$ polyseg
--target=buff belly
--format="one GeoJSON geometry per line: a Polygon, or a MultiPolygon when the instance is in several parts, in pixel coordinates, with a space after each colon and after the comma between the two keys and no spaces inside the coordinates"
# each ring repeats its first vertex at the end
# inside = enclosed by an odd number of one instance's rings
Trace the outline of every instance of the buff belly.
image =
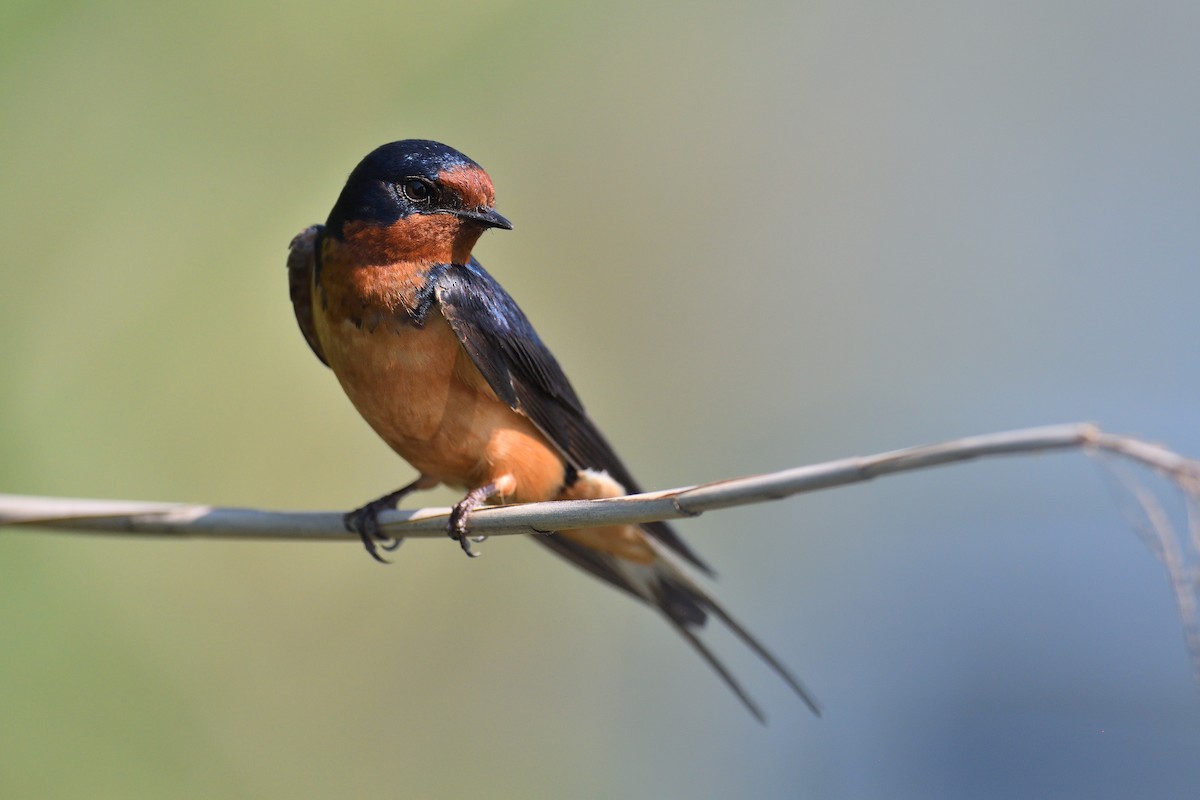
{"type": "Polygon", "coordinates": [[[348,320],[332,322],[320,314],[315,315],[318,335],[329,364],[357,410],[384,441],[423,474],[451,486],[468,489],[494,482],[503,501],[526,502],[555,498],[565,479],[563,461],[528,419],[497,398],[440,314],[433,312],[421,328],[405,324],[383,324],[373,330],[358,327],[348,320]]]}

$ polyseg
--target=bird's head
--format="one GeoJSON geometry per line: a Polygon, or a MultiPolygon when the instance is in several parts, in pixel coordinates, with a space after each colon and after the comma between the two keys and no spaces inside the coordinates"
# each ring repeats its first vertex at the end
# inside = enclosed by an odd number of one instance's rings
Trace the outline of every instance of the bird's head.
{"type": "Polygon", "coordinates": [[[465,263],[480,235],[488,228],[512,229],[511,223],[494,209],[494,189],[487,173],[466,155],[441,143],[425,140],[406,140],[386,144],[367,154],[350,175],[325,225],[328,233],[357,250],[363,263],[387,264],[402,261],[424,261],[434,263],[465,263]]]}

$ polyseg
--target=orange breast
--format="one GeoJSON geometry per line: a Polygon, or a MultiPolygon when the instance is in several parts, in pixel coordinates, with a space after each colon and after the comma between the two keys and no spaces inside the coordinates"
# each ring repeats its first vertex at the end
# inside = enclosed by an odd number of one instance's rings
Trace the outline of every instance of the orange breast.
{"type": "Polygon", "coordinates": [[[521,502],[553,498],[564,481],[564,466],[561,458],[529,420],[496,397],[439,311],[432,308],[423,327],[417,328],[405,319],[406,298],[393,292],[394,310],[382,309],[348,288],[368,281],[373,285],[418,286],[421,279],[413,275],[387,274],[388,270],[400,271],[404,266],[357,268],[371,271],[369,278],[329,275],[328,262],[322,279],[326,303],[318,302],[314,313],[318,337],[329,364],[355,407],[383,440],[422,473],[454,487],[471,488],[494,482],[502,487],[505,500],[521,502]]]}

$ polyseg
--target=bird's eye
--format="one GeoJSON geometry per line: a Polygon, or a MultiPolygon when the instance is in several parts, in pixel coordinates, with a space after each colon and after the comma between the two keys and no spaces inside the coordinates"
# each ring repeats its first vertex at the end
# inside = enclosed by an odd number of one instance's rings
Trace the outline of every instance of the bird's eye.
{"type": "Polygon", "coordinates": [[[406,198],[412,202],[418,204],[428,203],[434,195],[434,187],[426,180],[418,178],[408,178],[403,181],[401,187],[402,191],[406,198]]]}

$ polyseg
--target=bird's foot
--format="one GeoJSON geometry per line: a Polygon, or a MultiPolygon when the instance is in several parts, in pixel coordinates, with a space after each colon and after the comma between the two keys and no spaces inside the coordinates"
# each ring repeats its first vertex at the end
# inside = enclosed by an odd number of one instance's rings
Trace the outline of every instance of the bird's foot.
{"type": "Polygon", "coordinates": [[[403,542],[403,537],[392,537],[384,534],[379,524],[379,516],[383,511],[395,509],[400,500],[413,491],[419,489],[430,488],[434,485],[423,475],[411,484],[370,502],[359,508],[344,515],[343,520],[344,526],[351,532],[358,534],[366,550],[376,561],[386,564],[391,563],[379,553],[381,549],[388,552],[396,550],[403,542]]]}
{"type": "Polygon", "coordinates": [[[359,535],[364,547],[371,557],[377,561],[386,564],[390,562],[380,554],[379,550],[394,551],[404,540],[384,535],[380,528],[378,517],[383,511],[395,508],[395,502],[388,502],[388,498],[380,498],[344,515],[343,519],[344,525],[348,530],[359,535]]]}
{"type": "Polygon", "coordinates": [[[454,507],[450,515],[448,526],[448,535],[459,543],[465,554],[473,559],[481,554],[471,549],[471,542],[480,543],[486,540],[487,536],[478,536],[472,537],[470,533],[469,518],[472,512],[485,504],[487,500],[497,492],[495,483],[490,483],[472,490],[458,503],[454,507]]]}

